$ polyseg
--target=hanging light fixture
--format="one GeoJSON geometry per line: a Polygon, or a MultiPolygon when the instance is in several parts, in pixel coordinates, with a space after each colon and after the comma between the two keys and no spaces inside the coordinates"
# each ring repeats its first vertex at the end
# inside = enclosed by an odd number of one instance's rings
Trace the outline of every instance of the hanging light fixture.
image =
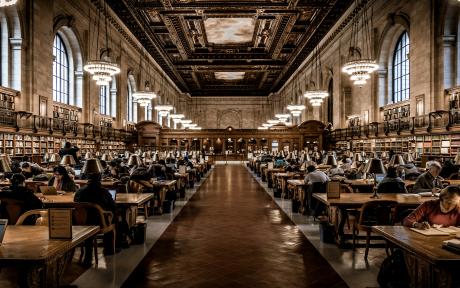
{"type": "Polygon", "coordinates": [[[186,119],[187,120],[181,120],[180,123],[184,125],[187,125],[192,123],[194,121],[190,120],[186,119]]]}
{"type": "Polygon", "coordinates": [[[281,121],[277,120],[267,120],[267,123],[270,124],[275,125],[279,123],[281,121]]]}
{"type": "MultiPolygon", "coordinates": [[[[108,32],[107,15],[108,15],[106,2],[104,0],[105,29],[105,51],[108,53],[101,58],[103,59],[90,61],[84,66],[84,70],[92,75],[92,79],[96,81],[96,85],[103,86],[108,86],[113,76],[121,72],[119,65],[115,63],[112,63],[110,58],[108,54],[110,50],[108,43],[108,32]]],[[[99,36],[97,42],[97,46],[96,53],[100,52],[99,51],[98,47],[99,41],[99,36]]],[[[98,25],[98,30],[97,37],[99,34],[99,22],[98,25]]],[[[98,17],[98,21],[100,21],[100,17],[98,17]]],[[[91,27],[91,20],[90,25],[91,27]]]]}
{"type": "MultiPolygon", "coordinates": [[[[285,108],[295,117],[299,117],[302,113],[302,112],[305,108],[305,106],[300,104],[290,104],[285,108]]],[[[297,86],[294,93],[294,85],[292,85],[292,92],[291,96],[295,98],[291,100],[293,101],[291,102],[297,102],[297,98],[298,98],[296,93],[300,91],[300,95],[301,93],[301,92],[299,88],[299,82],[297,77],[296,87],[297,86]]]]}
{"type": "Polygon", "coordinates": [[[174,122],[179,123],[182,121],[180,120],[186,117],[182,114],[171,114],[170,116],[171,120],[172,118],[174,122]]]}
{"type": "Polygon", "coordinates": [[[314,68],[316,71],[316,81],[317,85],[315,84],[316,87],[311,88],[304,93],[304,97],[308,99],[310,103],[313,107],[318,107],[322,104],[324,99],[328,97],[329,95],[328,91],[319,89],[320,86],[322,82],[322,77],[320,57],[318,47],[316,49],[315,55],[313,55],[315,68],[312,67],[311,70],[310,79],[310,83],[314,83],[311,81],[314,68]]]}
{"type": "MultiPolygon", "coordinates": [[[[360,27],[359,26],[359,15],[356,16],[353,23],[349,49],[348,60],[342,68],[342,72],[346,73],[350,76],[350,80],[354,82],[352,84],[361,86],[365,84],[369,78],[370,79],[372,73],[379,69],[379,65],[372,58],[372,51],[370,43],[370,31],[372,24],[370,26],[367,14],[367,4],[365,4],[362,9],[361,18],[361,35],[362,41],[358,41],[360,27]],[[360,42],[363,47],[358,47],[360,42]]],[[[356,9],[360,5],[357,0],[355,1],[356,9]]]]}
{"type": "Polygon", "coordinates": [[[155,108],[155,110],[157,110],[160,116],[163,117],[167,116],[174,108],[172,105],[156,105],[155,108]]]}
{"type": "MultiPolygon", "coordinates": [[[[152,100],[157,98],[157,94],[153,91],[150,90],[150,82],[146,82],[145,85],[144,90],[133,92],[132,96],[135,102],[139,103],[140,106],[145,107],[149,106],[152,102],[152,100]]],[[[140,69],[138,70],[142,71],[142,64],[143,62],[142,60],[143,58],[145,63],[145,57],[144,52],[143,50],[140,57],[140,61],[139,65],[140,69]]],[[[152,65],[146,64],[149,68],[148,74],[150,77],[150,66],[152,65]]]]}
{"type": "Polygon", "coordinates": [[[0,0],[0,7],[5,7],[15,5],[17,2],[17,0],[0,0]]]}

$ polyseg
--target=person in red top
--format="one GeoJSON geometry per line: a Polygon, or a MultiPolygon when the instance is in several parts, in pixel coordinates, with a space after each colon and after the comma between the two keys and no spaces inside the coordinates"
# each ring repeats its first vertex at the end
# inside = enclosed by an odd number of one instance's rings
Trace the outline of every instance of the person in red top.
{"type": "Polygon", "coordinates": [[[442,227],[456,226],[460,226],[460,187],[456,186],[448,186],[440,192],[439,200],[434,200],[425,202],[403,220],[403,225],[409,227],[420,229],[427,229],[435,224],[444,226],[442,227]]]}

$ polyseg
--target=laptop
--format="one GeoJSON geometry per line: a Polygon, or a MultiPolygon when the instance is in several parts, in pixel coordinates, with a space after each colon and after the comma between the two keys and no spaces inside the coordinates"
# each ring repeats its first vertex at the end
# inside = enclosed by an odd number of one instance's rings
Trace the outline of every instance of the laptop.
{"type": "Polygon", "coordinates": [[[74,170],[75,174],[75,177],[79,178],[81,174],[81,170],[74,170]]]}
{"type": "Polygon", "coordinates": [[[109,193],[111,194],[113,200],[116,201],[116,197],[117,193],[116,189],[109,189],[109,193]]]}
{"type": "Polygon", "coordinates": [[[376,179],[375,177],[376,181],[376,184],[378,184],[384,179],[385,175],[386,174],[376,174],[376,179]]]}
{"type": "Polygon", "coordinates": [[[3,240],[5,234],[6,228],[7,230],[8,219],[0,219],[0,243],[4,242],[3,241],[3,240]]]}
{"type": "Polygon", "coordinates": [[[39,186],[40,192],[44,195],[58,195],[57,189],[53,186],[41,185],[43,186],[39,186]]]}

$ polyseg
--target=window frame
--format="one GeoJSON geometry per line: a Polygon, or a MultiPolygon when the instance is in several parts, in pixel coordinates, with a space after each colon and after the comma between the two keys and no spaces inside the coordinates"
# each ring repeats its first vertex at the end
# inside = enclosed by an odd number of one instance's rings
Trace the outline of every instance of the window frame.
{"type": "Polygon", "coordinates": [[[53,42],[53,57],[52,80],[52,87],[53,101],[65,104],[70,106],[70,84],[71,70],[69,50],[66,46],[65,42],[62,36],[56,33],[53,42]],[[59,67],[59,73],[57,72],[59,67]]]}
{"type": "Polygon", "coordinates": [[[109,106],[108,106],[110,102],[108,101],[110,96],[109,86],[105,85],[101,85],[103,86],[100,86],[99,95],[99,111],[101,115],[109,115],[109,106]]]}
{"type": "Polygon", "coordinates": [[[392,66],[392,94],[391,98],[393,103],[397,103],[405,101],[410,99],[410,64],[408,55],[410,51],[410,41],[408,32],[404,31],[399,37],[396,43],[395,48],[393,53],[392,66]]]}

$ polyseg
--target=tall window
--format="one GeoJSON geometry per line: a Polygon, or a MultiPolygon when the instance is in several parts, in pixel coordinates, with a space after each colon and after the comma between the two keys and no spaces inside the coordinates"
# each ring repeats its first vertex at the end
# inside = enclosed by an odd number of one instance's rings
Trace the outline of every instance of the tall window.
{"type": "Polygon", "coordinates": [[[329,95],[327,101],[327,120],[329,123],[333,123],[333,113],[334,109],[333,108],[333,80],[331,79],[329,83],[328,89],[329,95]]]}
{"type": "Polygon", "coordinates": [[[407,32],[404,32],[400,37],[396,45],[393,60],[393,94],[392,99],[394,104],[395,103],[409,99],[409,93],[410,89],[409,84],[409,77],[410,73],[409,60],[408,56],[409,54],[409,37],[407,32]]]}
{"type": "Polygon", "coordinates": [[[133,98],[132,94],[133,94],[132,88],[130,83],[128,80],[128,92],[127,107],[128,121],[133,122],[134,122],[133,103],[133,98]]]}
{"type": "Polygon", "coordinates": [[[109,110],[110,112],[109,105],[109,95],[110,97],[109,91],[109,87],[104,85],[105,86],[100,86],[100,114],[105,115],[109,115],[109,110]]]}
{"type": "Polygon", "coordinates": [[[54,61],[53,59],[53,101],[69,104],[70,99],[69,86],[69,59],[67,50],[63,41],[60,35],[57,33],[54,39],[53,52],[54,61]]]}
{"type": "Polygon", "coordinates": [[[145,107],[145,120],[150,121],[152,120],[152,104],[149,104],[149,105],[145,107]]]}

